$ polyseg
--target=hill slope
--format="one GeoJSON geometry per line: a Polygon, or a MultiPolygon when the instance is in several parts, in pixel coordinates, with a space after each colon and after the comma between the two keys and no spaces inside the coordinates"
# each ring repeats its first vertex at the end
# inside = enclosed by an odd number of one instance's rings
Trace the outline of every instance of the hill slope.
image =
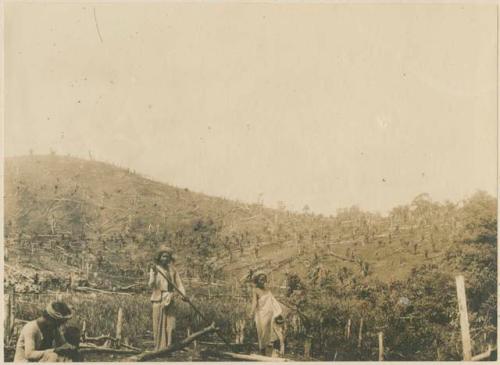
{"type": "Polygon", "coordinates": [[[392,280],[407,276],[414,268],[426,262],[438,262],[453,240],[453,231],[459,223],[458,207],[453,204],[441,205],[433,203],[425,196],[417,197],[411,205],[395,208],[389,217],[362,212],[355,208],[346,210],[333,217],[299,214],[211,197],[150,180],[128,170],[99,162],[59,156],[30,156],[6,159],[5,168],[5,234],[8,239],[7,276],[16,276],[19,269],[55,273],[59,276],[72,271],[94,274],[95,279],[103,277],[109,286],[134,282],[142,277],[156,247],[165,242],[174,247],[177,253],[179,267],[186,275],[204,280],[224,279],[235,280],[253,268],[261,267],[273,272],[273,282],[282,283],[286,271],[312,276],[331,270],[358,273],[366,280],[392,280]]]}

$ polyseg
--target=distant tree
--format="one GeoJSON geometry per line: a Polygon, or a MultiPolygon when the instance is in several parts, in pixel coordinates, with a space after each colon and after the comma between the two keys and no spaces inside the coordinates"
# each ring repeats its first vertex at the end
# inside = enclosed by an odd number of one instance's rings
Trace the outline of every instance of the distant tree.
{"type": "Polygon", "coordinates": [[[310,210],[309,204],[308,206],[307,204],[302,208],[302,212],[305,214],[309,214],[310,210]]]}
{"type": "Polygon", "coordinates": [[[470,198],[465,201],[461,213],[463,220],[463,227],[461,233],[465,242],[472,243],[485,243],[496,246],[497,240],[497,206],[495,198],[482,191],[479,191],[470,198]]]}

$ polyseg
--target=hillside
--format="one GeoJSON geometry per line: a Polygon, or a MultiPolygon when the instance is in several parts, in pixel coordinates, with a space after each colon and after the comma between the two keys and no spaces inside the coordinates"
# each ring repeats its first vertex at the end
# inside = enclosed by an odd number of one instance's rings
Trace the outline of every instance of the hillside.
{"type": "MultiPolygon", "coordinates": [[[[5,287],[8,292],[13,287],[20,297],[19,318],[33,318],[48,295],[61,295],[61,289],[70,289],[66,296],[79,314],[75,321],[86,322],[93,336],[112,332],[118,306],[128,313],[128,334],[136,346],[144,346],[150,326],[149,311],[143,311],[150,295],[145,289],[148,266],[158,245],[166,243],[175,248],[178,268],[192,298],[230,339],[239,333],[235,323],[244,318],[246,338],[249,345],[254,341],[253,324],[248,315],[249,287],[242,284],[251,271],[259,268],[268,272],[273,293],[291,313],[287,341],[294,355],[308,337],[313,343],[312,352],[324,360],[372,360],[377,358],[378,332],[384,331],[385,359],[390,360],[461,360],[460,332],[454,275],[461,274],[465,278],[469,318],[475,353],[485,352],[486,346],[497,343],[497,200],[482,191],[459,203],[436,203],[423,193],[405,205],[395,207],[386,217],[352,208],[341,210],[333,217],[309,214],[299,214],[210,197],[149,180],[128,170],[102,163],[55,156],[31,156],[7,159],[5,185],[5,287]],[[363,345],[359,346],[356,336],[346,337],[346,330],[354,323],[352,334],[364,331],[363,345]]],[[[202,325],[193,311],[184,306],[179,317],[180,328],[202,325]]]]}
{"type": "Polygon", "coordinates": [[[74,272],[107,287],[126,285],[143,280],[146,268],[156,247],[165,242],[176,249],[179,269],[187,276],[204,281],[241,279],[250,269],[261,267],[273,273],[272,280],[275,285],[281,285],[287,272],[312,277],[330,271],[358,273],[363,281],[381,280],[390,281],[407,277],[415,268],[424,263],[439,263],[448,247],[453,243],[453,232],[461,225],[458,205],[449,203],[444,205],[431,202],[425,195],[416,198],[411,205],[395,208],[389,217],[362,212],[355,208],[346,209],[334,217],[300,214],[211,197],[150,180],[126,169],[99,162],[59,156],[28,156],[7,159],[5,165],[5,233],[7,240],[6,279],[20,278],[20,268],[30,277],[39,271],[59,278],[74,272]]]}

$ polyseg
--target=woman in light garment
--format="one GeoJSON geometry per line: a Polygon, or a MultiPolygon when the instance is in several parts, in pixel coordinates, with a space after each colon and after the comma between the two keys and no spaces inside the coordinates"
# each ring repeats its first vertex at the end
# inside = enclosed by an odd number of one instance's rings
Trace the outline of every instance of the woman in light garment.
{"type": "Polygon", "coordinates": [[[48,304],[40,317],[24,325],[17,342],[14,362],[64,362],[66,353],[75,351],[75,347],[69,344],[65,343],[64,337],[59,330],[68,320],[72,318],[72,313],[68,306],[62,302],[53,302],[48,304]]]}
{"type": "MultiPolygon", "coordinates": [[[[156,255],[155,264],[150,268],[149,287],[153,289],[151,299],[153,310],[153,329],[155,350],[165,349],[172,344],[172,334],[176,324],[175,309],[175,297],[179,295],[173,287],[174,284],[180,292],[185,296],[185,290],[178,273],[173,264],[174,261],[172,249],[164,246],[160,248],[156,255]]],[[[182,300],[185,297],[181,296],[182,300]]]]}
{"type": "Polygon", "coordinates": [[[265,355],[270,352],[267,350],[272,350],[274,344],[278,339],[280,343],[280,354],[284,355],[284,335],[283,326],[284,322],[283,315],[283,310],[280,304],[275,298],[271,292],[267,287],[267,275],[262,272],[258,272],[253,275],[252,281],[253,285],[252,314],[254,314],[257,331],[259,348],[261,354],[265,355]]]}

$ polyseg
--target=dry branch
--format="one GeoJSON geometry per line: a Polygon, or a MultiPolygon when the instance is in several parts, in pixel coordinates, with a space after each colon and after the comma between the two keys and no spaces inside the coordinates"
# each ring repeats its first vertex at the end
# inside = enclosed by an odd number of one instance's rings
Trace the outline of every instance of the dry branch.
{"type": "Polygon", "coordinates": [[[254,354],[249,355],[233,353],[229,352],[220,352],[221,355],[235,359],[240,360],[253,361],[274,362],[287,362],[291,361],[291,360],[284,358],[275,357],[271,357],[254,354]]]}
{"type": "Polygon", "coordinates": [[[204,329],[189,336],[179,343],[173,345],[165,349],[151,352],[145,352],[141,354],[124,359],[124,361],[131,362],[142,362],[157,358],[160,358],[168,355],[174,352],[182,349],[186,347],[193,342],[198,338],[206,334],[215,332],[217,329],[213,323],[209,326],[204,329]]]}
{"type": "Polygon", "coordinates": [[[486,352],[473,356],[471,360],[474,361],[478,361],[490,358],[492,351],[496,350],[496,347],[494,348],[493,349],[491,345],[488,345],[488,349],[486,352]]]}
{"type": "Polygon", "coordinates": [[[129,349],[115,349],[104,347],[96,346],[85,344],[84,345],[80,345],[79,352],[84,353],[95,353],[116,354],[131,355],[140,353],[137,351],[129,349]]]}
{"type": "Polygon", "coordinates": [[[73,290],[85,292],[88,291],[96,292],[106,294],[110,294],[125,295],[129,296],[133,295],[130,293],[118,292],[108,291],[100,289],[93,288],[87,287],[77,287],[73,290]]]}
{"type": "Polygon", "coordinates": [[[333,256],[334,257],[338,259],[350,262],[356,262],[355,260],[341,256],[337,255],[333,253],[326,253],[325,255],[333,256]]]}

